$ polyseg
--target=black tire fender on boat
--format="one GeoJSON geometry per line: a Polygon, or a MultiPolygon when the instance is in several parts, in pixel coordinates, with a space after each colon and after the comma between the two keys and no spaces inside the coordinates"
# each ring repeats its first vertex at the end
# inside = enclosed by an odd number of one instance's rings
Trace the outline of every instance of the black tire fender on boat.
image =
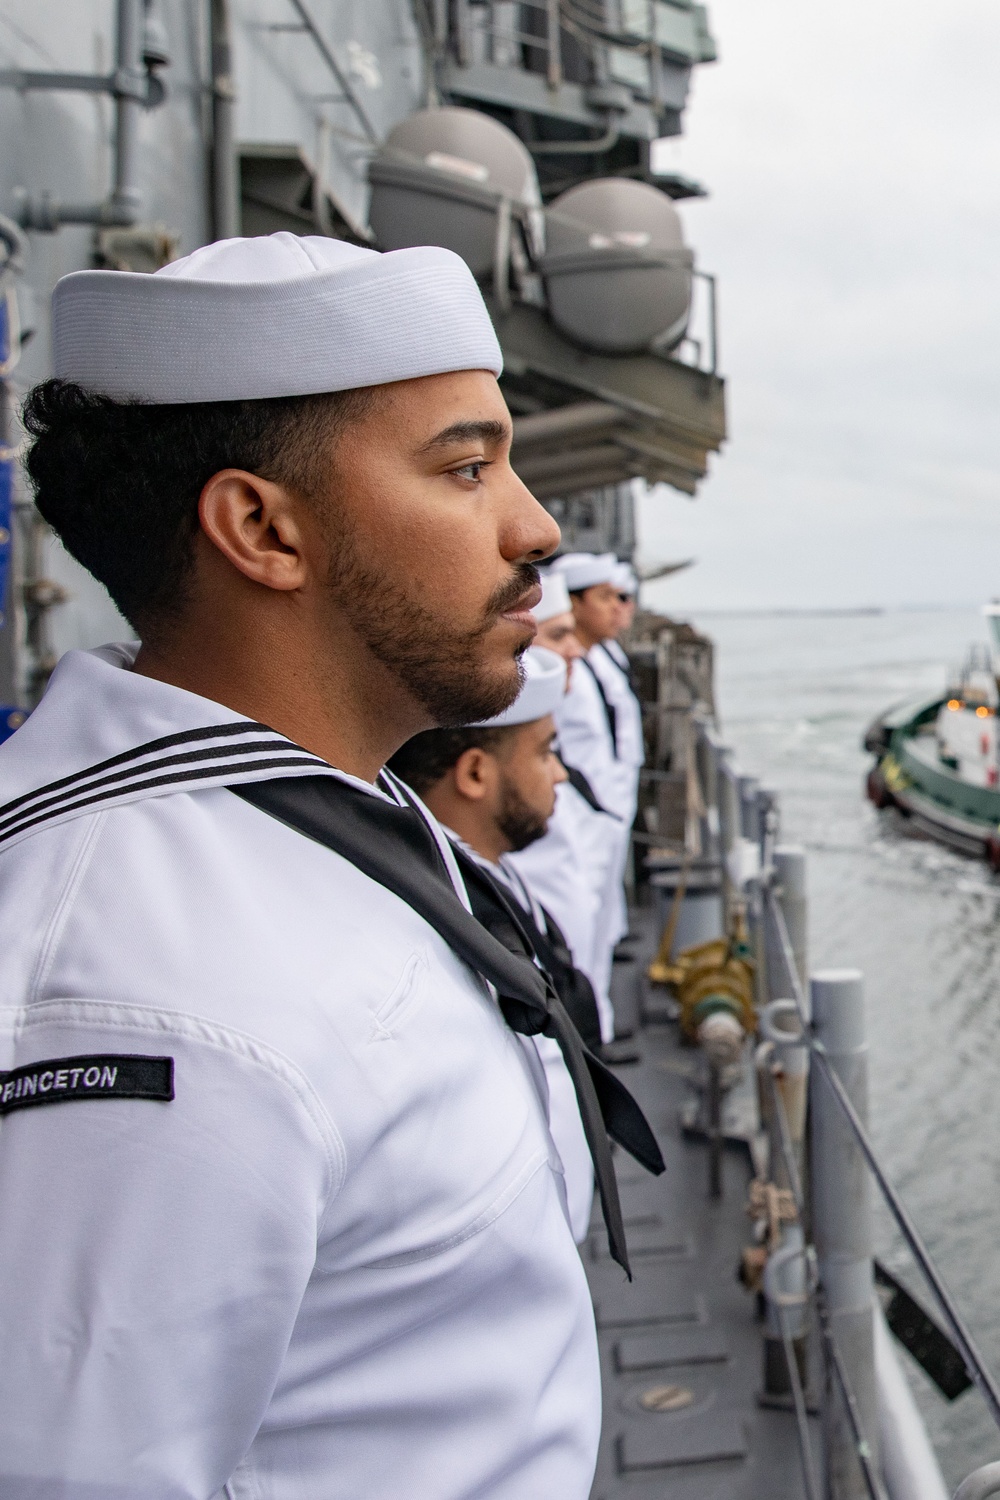
{"type": "Polygon", "coordinates": [[[868,753],[881,756],[889,749],[891,738],[891,730],[882,719],[877,719],[866,729],[863,740],[863,747],[868,753]]]}
{"type": "Polygon", "coordinates": [[[985,841],[985,856],[990,869],[995,873],[1000,873],[1000,832],[993,832],[985,841]]]}
{"type": "Polygon", "coordinates": [[[895,799],[887,784],[880,765],[875,765],[868,774],[866,785],[867,797],[880,810],[895,806],[895,799]]]}

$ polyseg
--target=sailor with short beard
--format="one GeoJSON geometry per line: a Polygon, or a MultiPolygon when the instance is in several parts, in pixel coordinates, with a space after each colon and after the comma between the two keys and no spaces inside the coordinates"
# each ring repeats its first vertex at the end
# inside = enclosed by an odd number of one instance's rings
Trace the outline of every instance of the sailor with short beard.
{"type": "MultiPolygon", "coordinates": [[[[565,692],[566,668],[562,658],[543,648],[532,648],[525,656],[526,680],[516,703],[483,724],[426,731],[407,743],[390,761],[390,769],[421,797],[451,837],[489,872],[523,910],[534,934],[547,944],[559,944],[572,965],[560,928],[520,873],[513,855],[543,841],[560,786],[568,786],[567,774],[556,752],[554,717],[565,692]]],[[[548,1121],[565,1172],[568,1215],[578,1243],[588,1235],[594,1184],[593,1173],[575,1094],[558,1046],[547,1037],[524,1040],[540,1057],[545,1070],[548,1121]]],[[[593,990],[582,974],[564,974],[563,993],[584,1038],[598,1046],[600,1042],[600,1025],[593,990]]]]}
{"type": "MultiPolygon", "coordinates": [[[[565,1210],[561,1171],[522,1030],[548,1026],[579,1053],[538,970],[475,923],[456,854],[433,817],[406,799],[381,767],[401,744],[427,728],[502,714],[521,688],[519,660],[534,635],[535,565],[558,546],[558,529],[511,470],[499,348],[476,283],[459,257],[436,247],[378,254],[336,241],[282,235],[210,245],[152,275],[78,271],[55,289],[55,379],[34,390],[25,408],[37,505],[72,554],[102,582],[141,640],[64,657],[38,709],[0,751],[0,1008],[0,1493],[69,1499],[208,1500],[223,1493],[272,1500],[586,1500],[600,1433],[600,1385],[593,1308],[565,1210]]],[[[504,826],[530,833],[525,810],[509,803],[504,826]]],[[[592,1135],[599,1174],[610,1165],[605,1137],[592,1135]]],[[[609,1187],[614,1254],[626,1257],[609,1187]]]]}

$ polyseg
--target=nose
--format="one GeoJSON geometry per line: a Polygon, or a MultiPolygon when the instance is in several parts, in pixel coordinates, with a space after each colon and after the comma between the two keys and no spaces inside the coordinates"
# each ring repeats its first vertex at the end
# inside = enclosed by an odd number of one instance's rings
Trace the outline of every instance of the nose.
{"type": "Polygon", "coordinates": [[[501,530],[501,553],[510,563],[538,563],[557,551],[561,538],[560,528],[553,518],[536,499],[512,468],[508,467],[507,482],[504,487],[504,515],[501,530]]]}

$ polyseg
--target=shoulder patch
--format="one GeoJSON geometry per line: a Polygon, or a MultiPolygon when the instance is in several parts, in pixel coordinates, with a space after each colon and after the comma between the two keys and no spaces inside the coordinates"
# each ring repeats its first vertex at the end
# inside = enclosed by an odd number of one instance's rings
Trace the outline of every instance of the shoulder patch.
{"type": "Polygon", "coordinates": [[[0,1073],[0,1115],[31,1106],[98,1098],[128,1098],[170,1101],[174,1099],[173,1074],[173,1058],[126,1054],[100,1054],[43,1060],[0,1073]]]}

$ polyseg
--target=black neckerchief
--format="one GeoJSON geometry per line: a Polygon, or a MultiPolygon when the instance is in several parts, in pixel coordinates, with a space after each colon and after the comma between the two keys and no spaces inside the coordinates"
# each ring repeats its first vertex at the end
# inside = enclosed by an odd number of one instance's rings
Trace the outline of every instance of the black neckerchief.
{"type": "Polygon", "coordinates": [[[593,810],[609,817],[618,822],[622,821],[621,817],[608,809],[600,802],[589,781],[581,770],[567,763],[560,750],[559,759],[567,773],[569,784],[587,804],[593,810]]]}
{"type": "MultiPolygon", "coordinates": [[[[511,905],[525,931],[535,958],[552,983],[585,1047],[592,1050],[601,1046],[600,1016],[595,993],[589,978],[576,967],[567,939],[553,916],[531,893],[516,868],[494,865],[454,835],[449,841],[488,875],[505,901],[511,905]]],[[[474,914],[489,928],[490,916],[485,912],[481,915],[470,896],[474,914]]]]}
{"type": "Polygon", "coordinates": [[[569,945],[561,929],[548,910],[539,906],[545,925],[543,930],[531,913],[524,911],[523,916],[536,957],[552,980],[555,988],[581,1038],[588,1050],[601,1045],[599,1012],[593,987],[587,976],[575,966],[569,945]]]}
{"type": "Polygon", "coordinates": [[[631,1275],[617,1186],[608,1134],[654,1174],[663,1171],[663,1158],[642,1112],[618,1078],[585,1047],[548,975],[534,962],[534,950],[523,920],[497,883],[458,848],[455,854],[475,915],[468,912],[456,892],[431,829],[416,806],[391,803],[331,776],[303,776],[231,786],[232,793],[342,856],[370,878],[395,893],[430,924],[456,954],[496,988],[500,1009],[510,1029],[525,1035],[548,1034],[558,1042],[577,1095],[607,1229],[611,1256],[631,1275]]]}
{"type": "Polygon", "coordinates": [[[610,734],[614,758],[618,760],[619,754],[617,740],[617,716],[615,708],[607,697],[604,686],[594,668],[585,655],[580,660],[591,676],[596,686],[602,702],[610,734]]]}
{"type": "Polygon", "coordinates": [[[605,640],[598,644],[605,655],[626,680],[633,695],[639,701],[639,684],[636,672],[626,652],[626,664],[622,663],[609,648],[605,640]]]}

